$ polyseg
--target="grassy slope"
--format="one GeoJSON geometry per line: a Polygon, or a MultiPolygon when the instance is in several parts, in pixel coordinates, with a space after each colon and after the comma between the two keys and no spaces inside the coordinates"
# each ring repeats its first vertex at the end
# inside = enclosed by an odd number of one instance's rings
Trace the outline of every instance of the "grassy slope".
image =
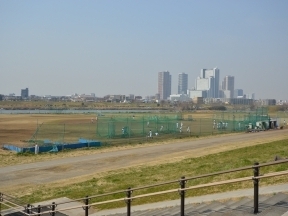
{"type": "MultiPolygon", "coordinates": [[[[89,180],[84,182],[65,186],[56,186],[52,184],[44,186],[35,190],[31,189],[31,195],[22,197],[28,203],[60,197],[79,198],[88,195],[92,195],[105,193],[119,190],[123,190],[127,188],[159,183],[178,179],[182,176],[190,177],[202,174],[204,174],[246,166],[252,165],[256,161],[262,163],[272,161],[276,155],[287,158],[288,152],[288,139],[268,143],[229,151],[205,156],[197,158],[186,159],[179,162],[150,166],[145,166],[134,168],[120,170],[107,173],[100,176],[96,176],[89,180]]],[[[198,190],[188,191],[186,196],[192,196],[225,191],[243,188],[248,188],[253,186],[253,182],[245,182],[243,183],[232,184],[198,190]]],[[[252,170],[206,178],[199,180],[188,181],[187,186],[230,179],[253,175],[252,170]]],[[[178,192],[173,194],[151,197],[133,201],[133,205],[159,201],[170,199],[179,199],[178,192]]],[[[283,183],[287,183],[287,176],[282,176],[261,180],[261,185],[265,185],[283,183]]],[[[164,186],[151,189],[147,189],[140,191],[135,191],[133,194],[134,196],[140,193],[146,193],[175,188],[179,187],[178,183],[164,186]]],[[[277,166],[261,168],[259,173],[263,174],[269,172],[287,170],[288,164],[277,165],[277,166]]],[[[124,206],[125,202],[114,203],[114,204],[104,205],[97,207],[103,209],[124,206]]],[[[111,196],[108,198],[118,198],[126,196],[122,193],[117,195],[111,196]]],[[[103,200],[104,199],[95,199],[91,202],[103,200]]]]}

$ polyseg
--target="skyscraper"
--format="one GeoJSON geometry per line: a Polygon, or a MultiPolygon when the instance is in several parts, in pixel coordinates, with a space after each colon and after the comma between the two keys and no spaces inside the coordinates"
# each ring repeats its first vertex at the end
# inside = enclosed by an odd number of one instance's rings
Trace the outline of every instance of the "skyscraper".
{"type": "Polygon", "coordinates": [[[164,72],[166,71],[162,72],[158,72],[158,93],[160,96],[160,100],[166,100],[171,94],[171,76],[169,72],[168,71],[164,72]]]}
{"type": "Polygon", "coordinates": [[[201,69],[201,71],[200,78],[204,79],[208,79],[210,81],[206,81],[209,82],[209,87],[207,97],[214,98],[218,98],[219,96],[219,82],[220,72],[218,68],[215,68],[211,69],[201,69]],[[214,77],[213,78],[213,79],[210,78],[214,77]]]}
{"type": "Polygon", "coordinates": [[[178,78],[178,94],[187,94],[188,86],[188,74],[184,73],[179,73],[178,78]]]}
{"type": "Polygon", "coordinates": [[[227,93],[224,94],[226,98],[233,98],[234,96],[233,97],[234,93],[234,76],[225,76],[223,81],[222,84],[222,90],[227,93]],[[231,92],[228,92],[229,91],[231,92]]]}

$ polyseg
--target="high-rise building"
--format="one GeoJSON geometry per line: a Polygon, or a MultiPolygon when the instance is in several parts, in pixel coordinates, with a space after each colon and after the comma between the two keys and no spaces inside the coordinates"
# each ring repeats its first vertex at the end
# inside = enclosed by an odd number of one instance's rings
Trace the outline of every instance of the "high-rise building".
{"type": "Polygon", "coordinates": [[[184,73],[179,73],[178,78],[178,94],[187,94],[188,86],[188,74],[184,73]]]}
{"type": "MultiPolygon", "coordinates": [[[[207,89],[207,97],[214,98],[218,98],[219,96],[219,84],[220,72],[218,68],[215,68],[211,69],[201,69],[201,71],[200,78],[205,79],[209,79],[206,81],[205,82],[209,83],[209,89],[207,89]]],[[[198,91],[198,88],[197,89],[198,91]]]]}
{"type": "Polygon", "coordinates": [[[24,98],[28,98],[29,96],[29,92],[28,88],[24,89],[21,89],[21,97],[24,98]]]}
{"type": "Polygon", "coordinates": [[[158,92],[160,96],[160,100],[165,100],[169,98],[171,94],[171,76],[169,72],[168,71],[164,72],[166,71],[162,72],[158,72],[158,92]]]}
{"type": "Polygon", "coordinates": [[[215,77],[211,76],[207,78],[205,78],[197,77],[196,82],[195,84],[196,88],[197,91],[201,91],[206,92],[202,94],[207,96],[206,97],[210,98],[214,98],[214,84],[215,86],[214,78],[215,77]]]}
{"type": "Polygon", "coordinates": [[[234,76],[225,76],[223,81],[222,84],[222,89],[224,93],[225,91],[225,98],[233,98],[234,96],[233,97],[234,93],[234,76]]]}

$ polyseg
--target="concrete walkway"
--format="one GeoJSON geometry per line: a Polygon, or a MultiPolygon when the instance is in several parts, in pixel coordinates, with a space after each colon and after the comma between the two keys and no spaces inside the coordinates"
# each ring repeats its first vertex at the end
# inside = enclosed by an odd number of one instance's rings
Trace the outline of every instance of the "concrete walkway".
{"type": "MultiPolygon", "coordinates": [[[[244,197],[253,197],[253,188],[249,188],[251,189],[245,189],[233,191],[222,193],[213,194],[209,195],[205,195],[196,197],[187,197],[185,200],[185,204],[200,203],[205,202],[209,202],[217,200],[222,200],[239,198],[244,197]]],[[[176,206],[180,205],[180,198],[177,200],[166,201],[154,203],[134,206],[132,201],[132,206],[131,211],[140,211],[149,209],[153,209],[169,207],[176,206]]],[[[259,195],[264,195],[277,193],[281,192],[284,193],[288,193],[288,184],[282,184],[280,185],[269,186],[261,187],[259,189],[259,195]]],[[[123,213],[127,212],[127,208],[125,206],[124,208],[120,208],[100,211],[90,215],[93,216],[101,216],[119,213],[123,213]]]]}

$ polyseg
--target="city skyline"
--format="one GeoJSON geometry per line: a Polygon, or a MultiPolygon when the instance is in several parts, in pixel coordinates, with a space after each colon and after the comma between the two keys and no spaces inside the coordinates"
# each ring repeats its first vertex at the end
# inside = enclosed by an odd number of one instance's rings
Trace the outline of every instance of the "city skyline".
{"type": "MultiPolygon", "coordinates": [[[[232,75],[237,77],[234,89],[242,88],[249,94],[255,93],[257,98],[263,98],[288,99],[287,92],[288,73],[284,72],[288,65],[288,41],[286,37],[288,33],[288,15],[286,11],[288,7],[288,2],[283,0],[276,1],[268,0],[263,1],[257,0],[252,2],[247,0],[239,2],[220,0],[216,2],[206,1],[179,1],[163,0],[155,1],[149,0],[136,2],[125,0],[120,2],[114,1],[80,1],[74,0],[28,1],[4,0],[0,3],[0,71],[1,75],[0,88],[0,94],[19,93],[21,88],[29,87],[29,94],[46,95],[69,95],[76,92],[81,93],[94,93],[99,97],[109,94],[116,94],[155,95],[157,91],[157,79],[155,75],[158,71],[169,71],[172,76],[172,85],[171,94],[176,94],[178,90],[177,76],[180,72],[188,74],[188,84],[189,88],[193,87],[195,78],[199,75],[200,68],[220,68],[222,75],[232,75]]],[[[220,81],[225,77],[220,76],[220,81]]]]}
{"type": "MultiPolygon", "coordinates": [[[[198,92],[193,96],[197,97],[212,98],[235,98],[238,96],[247,96],[247,98],[255,99],[255,93],[246,92],[241,89],[234,89],[235,77],[230,75],[226,75],[220,84],[220,72],[219,68],[215,68],[211,69],[200,69],[200,76],[197,77],[195,81],[195,86],[188,86],[188,74],[184,73],[178,73],[178,92],[174,93],[171,91],[172,87],[172,76],[169,71],[158,72],[158,93],[151,95],[137,95],[143,97],[153,97],[159,95],[159,99],[163,100],[169,99],[169,95],[186,94],[192,98],[194,97],[189,94],[193,91],[202,91],[200,96],[198,92]],[[218,90],[218,94],[214,93],[218,90]],[[237,95],[234,97],[234,94],[237,95]],[[239,91],[241,94],[239,95],[239,91]]],[[[109,95],[135,95],[130,93],[128,94],[117,93],[111,94],[107,94],[100,96],[96,96],[94,92],[86,93],[79,93],[75,92],[71,94],[61,95],[57,95],[45,94],[47,95],[32,94],[30,95],[45,96],[69,96],[77,94],[78,95],[92,95],[95,97],[101,97],[109,95]]],[[[11,95],[20,96],[23,98],[27,98],[29,95],[29,88],[24,88],[26,89],[21,89],[20,95],[14,93],[4,94],[7,96],[11,95]]],[[[285,100],[284,98],[279,100],[285,100]]],[[[264,99],[269,99],[267,98],[261,98],[264,99]]]]}

